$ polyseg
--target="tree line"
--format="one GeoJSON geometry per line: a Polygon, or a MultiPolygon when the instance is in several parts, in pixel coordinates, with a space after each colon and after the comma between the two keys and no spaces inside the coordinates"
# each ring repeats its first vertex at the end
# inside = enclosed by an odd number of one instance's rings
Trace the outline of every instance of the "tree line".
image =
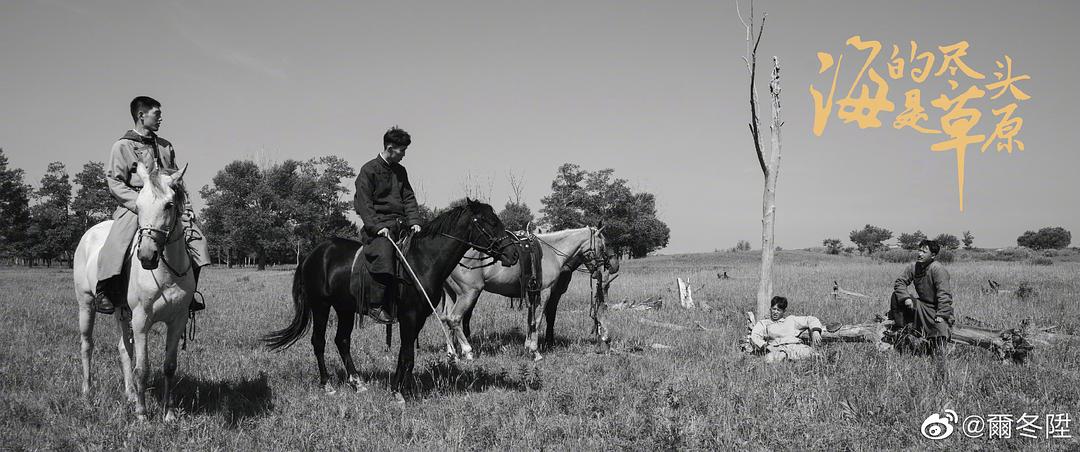
{"type": "MultiPolygon", "coordinates": [[[[867,224],[861,229],[852,230],[848,237],[855,246],[851,247],[845,247],[840,239],[834,238],[827,238],[823,242],[826,252],[830,254],[838,254],[842,252],[858,252],[866,254],[872,254],[888,247],[883,243],[893,237],[893,231],[880,227],[867,224]]],[[[1060,249],[1067,247],[1071,242],[1071,233],[1066,229],[1059,227],[1046,227],[1036,231],[1027,231],[1017,238],[1017,245],[1035,250],[1060,249]]],[[[962,245],[965,249],[972,249],[975,237],[971,231],[964,231],[960,237],[947,233],[942,233],[932,238],[944,249],[951,250],[959,249],[962,245]]],[[[920,230],[911,233],[901,233],[897,238],[897,245],[901,248],[907,250],[916,250],[920,241],[930,238],[920,230]]]]}
{"type": "MultiPolygon", "coordinates": [[[[352,181],[357,172],[342,157],[330,155],[303,161],[291,159],[261,166],[250,160],[236,160],[224,166],[199,192],[206,204],[198,215],[208,237],[212,261],[229,266],[253,263],[261,269],[267,265],[293,263],[318,243],[330,237],[358,237],[358,227],[350,220],[352,181]]],[[[81,235],[95,224],[110,219],[118,204],[109,194],[103,162],[88,161],[72,179],[63,162],[50,162],[36,189],[26,183],[24,170],[9,167],[8,160],[0,147],[0,258],[14,264],[50,266],[60,261],[71,265],[72,255],[81,235]]],[[[615,178],[613,169],[588,171],[568,162],[560,167],[551,185],[552,193],[542,199],[539,220],[521,197],[521,180],[510,179],[514,195],[498,214],[510,230],[558,230],[598,224],[603,219],[609,249],[623,256],[642,257],[667,245],[670,231],[657,217],[655,195],[631,190],[626,179],[615,178]]],[[[428,221],[443,209],[420,205],[422,216],[428,221]]]]}

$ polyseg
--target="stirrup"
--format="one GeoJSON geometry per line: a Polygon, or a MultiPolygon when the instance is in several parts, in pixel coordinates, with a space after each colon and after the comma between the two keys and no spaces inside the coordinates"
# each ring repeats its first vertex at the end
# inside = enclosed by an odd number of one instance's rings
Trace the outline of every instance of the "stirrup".
{"type": "Polygon", "coordinates": [[[380,307],[370,307],[365,314],[377,323],[382,324],[392,324],[396,323],[396,319],[386,310],[380,307]]]}
{"type": "Polygon", "coordinates": [[[203,295],[200,291],[196,290],[193,295],[191,302],[189,304],[189,312],[193,312],[192,313],[204,310],[206,307],[205,303],[205,299],[203,295]],[[194,295],[198,295],[200,300],[196,300],[194,295]]]}

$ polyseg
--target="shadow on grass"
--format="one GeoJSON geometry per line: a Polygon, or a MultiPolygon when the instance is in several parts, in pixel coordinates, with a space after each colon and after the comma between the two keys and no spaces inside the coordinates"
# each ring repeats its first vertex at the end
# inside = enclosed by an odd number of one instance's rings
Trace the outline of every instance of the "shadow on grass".
{"type": "MultiPolygon", "coordinates": [[[[469,339],[470,343],[480,356],[487,356],[507,354],[509,352],[526,356],[524,345],[526,335],[520,328],[516,327],[506,331],[486,332],[482,334],[473,334],[469,339]]],[[[550,353],[570,348],[576,341],[555,334],[555,337],[550,340],[542,332],[539,336],[541,353],[550,353]]]]}
{"type": "MultiPolygon", "coordinates": [[[[521,392],[540,389],[543,382],[539,373],[531,364],[527,365],[523,363],[517,368],[491,370],[474,364],[462,365],[440,361],[427,363],[426,367],[414,368],[412,381],[405,393],[411,397],[422,398],[434,394],[451,394],[480,393],[492,389],[508,390],[521,392]]],[[[368,371],[360,371],[362,378],[370,384],[377,382],[387,390],[392,390],[389,385],[395,369],[372,369],[368,371]]],[[[344,370],[337,371],[338,380],[343,382],[346,378],[344,370]]]]}
{"type": "MultiPolygon", "coordinates": [[[[172,396],[175,406],[185,413],[221,415],[227,428],[235,429],[248,419],[265,416],[273,410],[272,393],[266,373],[262,372],[255,378],[242,378],[238,380],[210,381],[188,376],[180,376],[173,387],[172,396]]],[[[152,395],[161,405],[164,380],[163,374],[157,374],[152,384],[152,395]]]]}

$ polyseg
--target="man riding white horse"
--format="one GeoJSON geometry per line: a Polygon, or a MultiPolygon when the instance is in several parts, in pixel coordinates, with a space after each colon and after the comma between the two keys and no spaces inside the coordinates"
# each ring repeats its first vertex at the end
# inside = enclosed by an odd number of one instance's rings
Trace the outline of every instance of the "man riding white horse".
{"type": "MultiPolygon", "coordinates": [[[[151,172],[163,171],[170,172],[177,170],[174,148],[170,142],[156,135],[162,123],[163,115],[160,102],[150,97],[140,96],[133,99],[130,104],[130,113],[136,125],[129,130],[113,145],[107,168],[107,180],[110,193],[120,203],[113,215],[113,221],[97,262],[96,300],[95,309],[101,314],[112,314],[117,306],[123,306],[128,284],[123,267],[128,260],[132,242],[138,228],[136,200],[145,181],[136,171],[136,164],[141,163],[151,172]]],[[[184,239],[192,261],[192,273],[197,287],[201,267],[210,264],[207,242],[196,220],[184,186],[181,182],[176,189],[183,194],[184,203],[181,207],[184,239]]],[[[192,301],[191,311],[203,310],[204,306],[200,301],[192,301]]]]}

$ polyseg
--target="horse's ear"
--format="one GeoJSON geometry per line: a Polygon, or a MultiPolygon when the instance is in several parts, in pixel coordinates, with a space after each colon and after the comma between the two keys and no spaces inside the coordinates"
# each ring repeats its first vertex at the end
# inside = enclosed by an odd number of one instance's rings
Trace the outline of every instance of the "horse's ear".
{"type": "Polygon", "coordinates": [[[170,176],[170,186],[175,188],[182,179],[188,168],[188,164],[186,163],[180,170],[170,176]]]}
{"type": "Polygon", "coordinates": [[[137,174],[143,182],[144,185],[148,183],[150,179],[150,176],[149,172],[143,163],[137,161],[136,168],[136,172],[137,174]]]}

